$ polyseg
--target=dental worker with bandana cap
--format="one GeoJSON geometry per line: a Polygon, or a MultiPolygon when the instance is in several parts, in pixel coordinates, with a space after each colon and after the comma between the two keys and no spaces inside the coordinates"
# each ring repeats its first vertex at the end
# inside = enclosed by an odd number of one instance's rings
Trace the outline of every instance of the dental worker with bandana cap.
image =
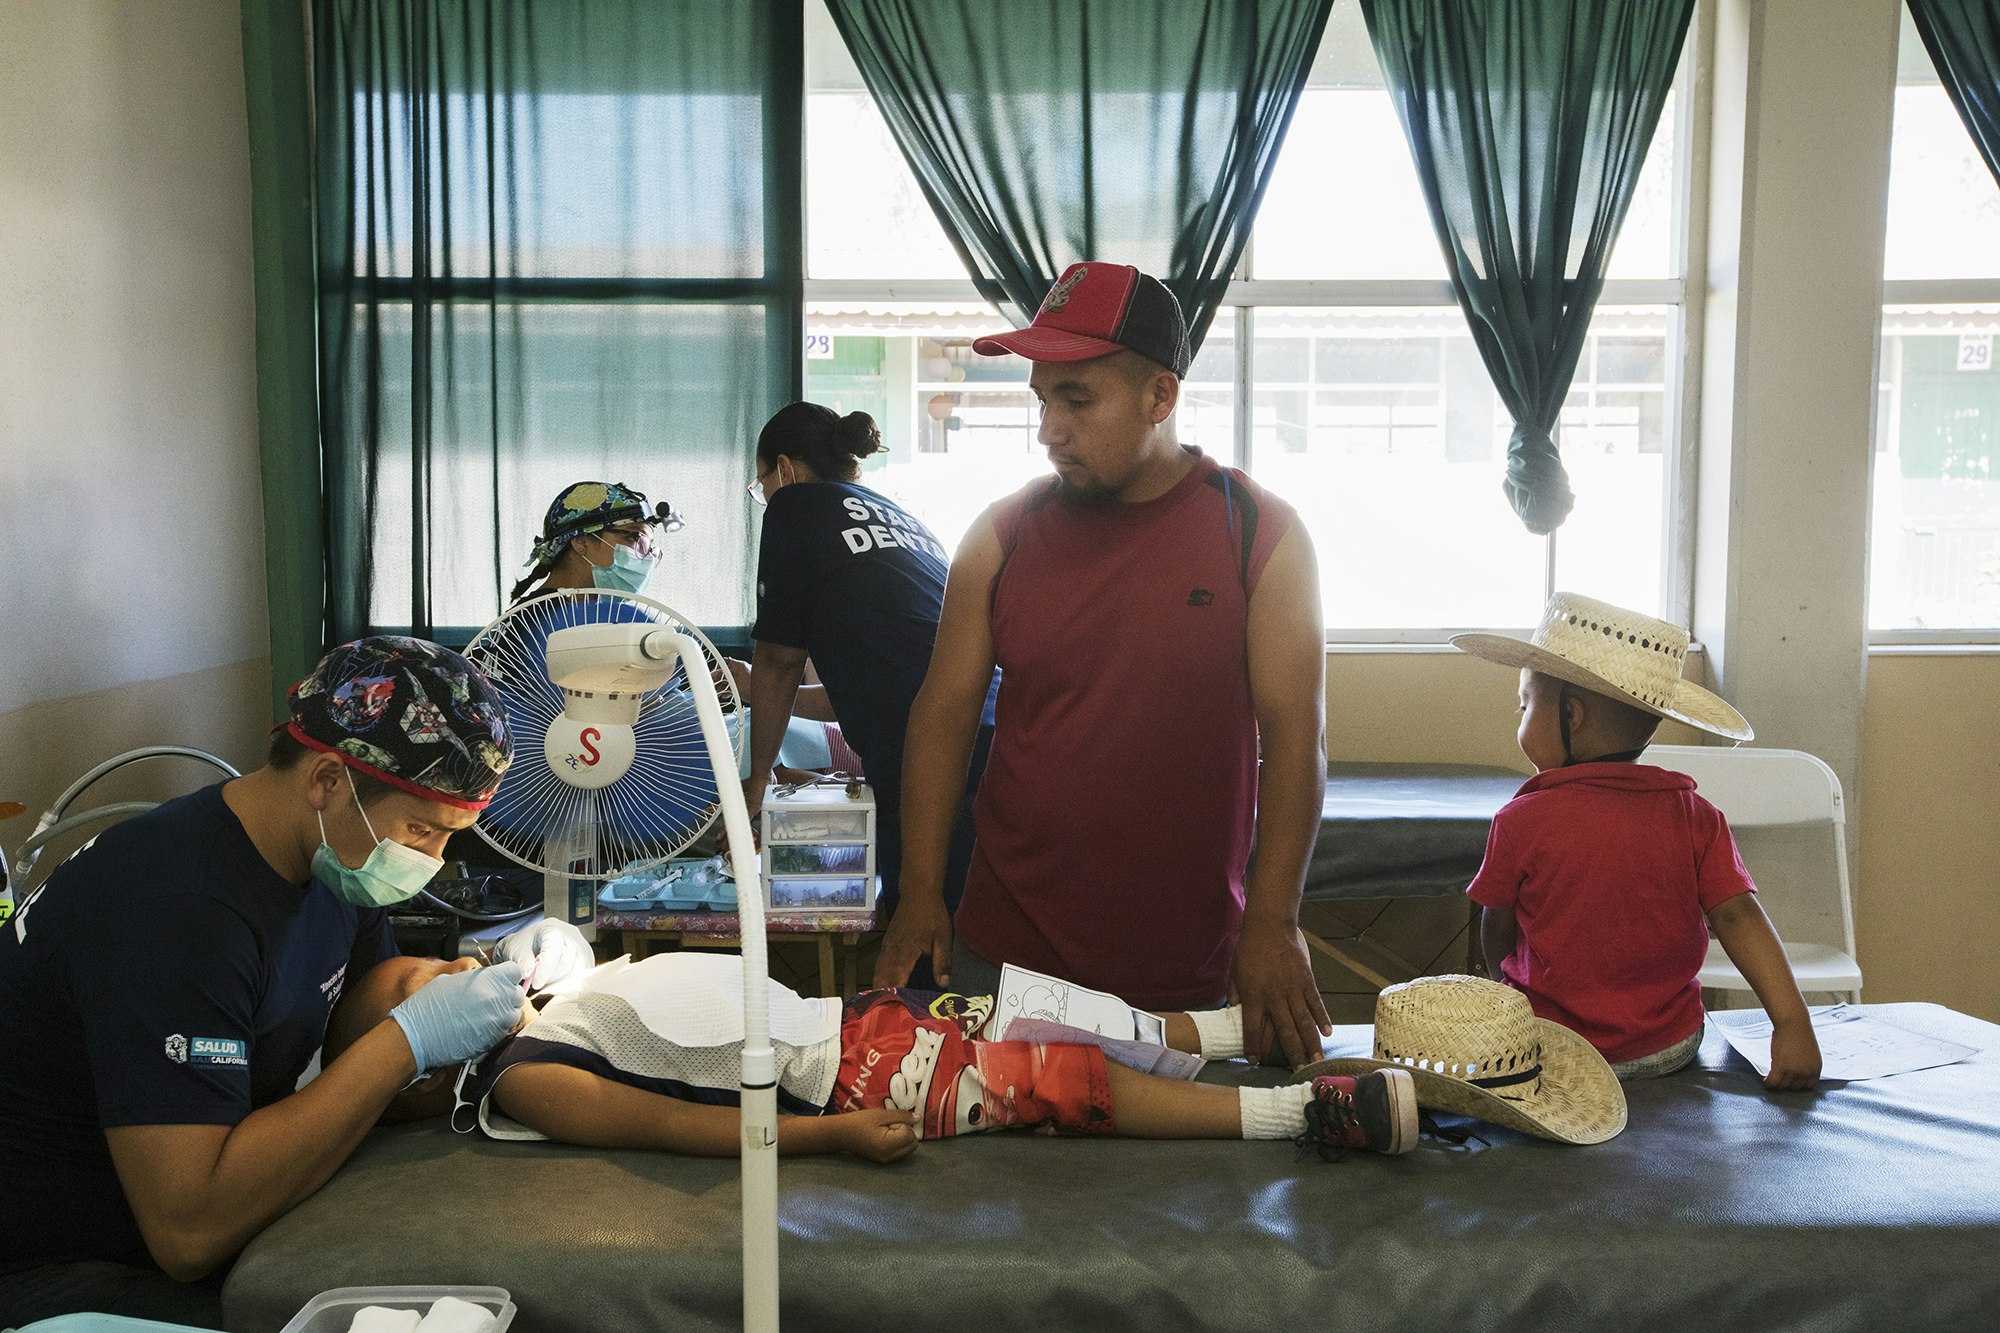
{"type": "Polygon", "coordinates": [[[447,836],[473,823],[498,786],[514,752],[498,693],[465,657],[414,638],[376,637],[338,647],[292,692],[290,721],[274,735],[266,765],[113,826],[59,868],[0,930],[0,1328],[83,1310],[219,1328],[223,1270],[241,1246],[327,1181],[408,1084],[487,1049],[518,1022],[528,966],[519,960],[443,977],[409,998],[305,1082],[343,988],[396,953],[385,909],[428,883],[447,836]]]}
{"type": "MultiPolygon", "coordinates": [[[[582,481],[568,486],[551,502],[529,559],[529,572],[515,584],[510,595],[510,607],[557,591],[595,588],[638,595],[647,592],[667,534],[681,531],[686,519],[666,501],[652,502],[645,494],[619,482],[582,481]]],[[[816,682],[800,685],[791,713],[796,719],[824,723],[837,721],[823,686],[816,682]]],[[[748,701],[753,676],[750,662],[725,657],[738,700],[748,701]]],[[[780,765],[779,780],[809,779],[813,775],[780,765]]],[[[812,748],[807,733],[790,732],[808,751],[812,748]]],[[[788,744],[786,757],[798,761],[788,744]]]]}
{"type": "Polygon", "coordinates": [[[645,591],[660,557],[664,535],[681,530],[685,519],[664,501],[655,503],[643,493],[618,482],[583,481],[568,486],[552,501],[530,555],[529,572],[512,588],[510,606],[556,590],[596,588],[635,594],[645,591]]]}
{"type": "MultiPolygon", "coordinates": [[[[550,504],[530,554],[528,572],[513,587],[509,600],[510,607],[559,591],[597,589],[637,595],[646,593],[663,551],[664,535],[682,530],[686,519],[666,501],[653,502],[643,493],[619,482],[581,481],[564,488],[550,504]]],[[[739,695],[746,691],[751,667],[745,661],[725,658],[739,695]]]]}

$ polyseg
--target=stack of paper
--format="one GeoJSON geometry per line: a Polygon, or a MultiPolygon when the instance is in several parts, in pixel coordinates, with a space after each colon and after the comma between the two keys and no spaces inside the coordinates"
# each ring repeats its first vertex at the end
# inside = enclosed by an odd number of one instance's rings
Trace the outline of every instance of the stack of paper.
{"type": "MultiPolygon", "coordinates": [[[[1859,1009],[1842,1004],[1810,1012],[1822,1059],[1821,1079],[1829,1081],[1855,1081],[1888,1076],[1959,1062],[1979,1052],[1974,1048],[1912,1032],[1859,1009]]],[[[1770,1074],[1772,1024],[1763,1010],[1712,1010],[1707,1018],[1761,1075],[1770,1074]]]]}

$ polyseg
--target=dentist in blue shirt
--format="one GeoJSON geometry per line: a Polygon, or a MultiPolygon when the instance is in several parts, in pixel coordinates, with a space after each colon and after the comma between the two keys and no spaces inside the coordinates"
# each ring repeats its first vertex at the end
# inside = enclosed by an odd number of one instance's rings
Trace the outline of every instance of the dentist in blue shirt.
{"type": "Polygon", "coordinates": [[[385,910],[433,878],[446,837],[474,822],[511,761],[513,746],[493,685],[464,657],[420,640],[379,636],[338,647],[293,692],[290,718],[261,768],[116,825],[61,867],[0,931],[0,1328],[82,1310],[220,1327],[222,1270],[249,1240],[327,1181],[402,1090],[426,1074],[481,1053],[516,1025],[526,975],[588,964],[561,930],[524,932],[509,962],[439,978],[306,1081],[344,987],[396,952],[385,910]]]}

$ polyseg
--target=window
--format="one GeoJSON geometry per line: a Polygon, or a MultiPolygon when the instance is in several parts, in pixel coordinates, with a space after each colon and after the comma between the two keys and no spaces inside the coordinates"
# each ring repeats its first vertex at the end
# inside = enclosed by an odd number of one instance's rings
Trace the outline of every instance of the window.
{"type": "MultiPolygon", "coordinates": [[[[1682,293],[1678,219],[1685,214],[1680,116],[1687,89],[1669,96],[1558,431],[1578,504],[1553,542],[1528,534],[1501,494],[1510,427],[1455,304],[1407,149],[1358,7],[1336,6],[1255,225],[1249,254],[1186,382],[1179,424],[1183,439],[1249,470],[1302,513],[1318,549],[1329,639],[1437,640],[1451,627],[1530,627],[1554,584],[1671,617],[1685,584],[1667,545],[1676,513],[1682,293]]],[[[1023,361],[972,355],[970,339],[1003,323],[975,294],[820,3],[807,6],[808,396],[878,417],[891,448],[867,479],[923,518],[949,547],[991,501],[1046,472],[1023,361]]]]}
{"type": "MultiPolygon", "coordinates": [[[[1314,538],[1322,568],[1321,593],[1328,626],[1395,632],[1396,638],[1439,626],[1532,626],[1545,599],[1549,546],[1525,530],[1499,494],[1511,426],[1455,305],[1394,308],[1259,308],[1254,312],[1252,456],[1257,477],[1297,506],[1314,538]]],[[[1664,307],[1600,307],[1561,420],[1563,452],[1579,500],[1555,547],[1555,582],[1634,607],[1654,607],[1660,597],[1666,476],[1666,365],[1672,312],[1664,307]]]]}
{"type": "Polygon", "coordinates": [[[582,478],[625,481],[689,514],[689,534],[668,544],[653,589],[697,624],[736,625],[748,618],[755,529],[742,497],[745,439],[762,415],[795,394],[802,307],[796,288],[802,170],[798,135],[778,115],[798,94],[802,33],[766,6],[623,6],[587,15],[571,7],[496,15],[497,27],[405,25],[393,0],[312,5],[323,428],[326,436],[330,622],[336,640],[385,629],[458,639],[498,613],[556,493],[582,478]]]}
{"type": "Polygon", "coordinates": [[[2000,191],[1958,116],[1906,11],[1902,23],[1891,162],[1871,521],[1869,616],[1871,634],[1879,639],[2000,639],[2000,373],[1993,356],[2000,339],[2000,252],[1991,241],[2000,228],[2000,191]]]}

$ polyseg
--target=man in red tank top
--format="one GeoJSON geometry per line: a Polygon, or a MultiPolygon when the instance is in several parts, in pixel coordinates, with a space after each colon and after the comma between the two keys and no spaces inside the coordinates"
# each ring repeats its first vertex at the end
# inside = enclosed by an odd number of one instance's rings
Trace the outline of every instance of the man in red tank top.
{"type": "Polygon", "coordinates": [[[1247,478],[1178,443],[1173,415],[1191,356],[1179,305],[1162,284],[1128,266],[1087,262],[1066,269],[1028,328],[976,341],[977,352],[1027,356],[1053,474],[990,507],[970,531],[951,568],[931,666],[911,714],[905,761],[903,899],[885,937],[874,985],[902,985],[918,957],[929,954],[940,984],[991,984],[981,973],[1010,962],[1065,977],[1155,1010],[1240,1001],[1251,1052],[1277,1046],[1295,1064],[1317,1058],[1328,1023],[1297,922],[1304,871],[1318,828],[1324,783],[1323,633],[1311,542],[1289,507],[1247,478]],[[949,836],[991,671],[1003,669],[991,755],[975,808],[977,847],[956,922],[944,909],[940,887],[949,836]]]}

